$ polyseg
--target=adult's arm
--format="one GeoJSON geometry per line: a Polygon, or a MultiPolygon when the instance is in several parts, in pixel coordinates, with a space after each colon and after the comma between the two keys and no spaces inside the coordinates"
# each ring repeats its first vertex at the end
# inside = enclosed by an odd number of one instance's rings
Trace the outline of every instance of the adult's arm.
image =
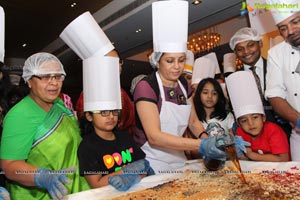
{"type": "Polygon", "coordinates": [[[1,160],[2,169],[3,169],[7,178],[21,184],[25,186],[35,186],[34,181],[34,175],[38,168],[27,163],[23,160],[1,160]]]}
{"type": "Polygon", "coordinates": [[[160,122],[159,112],[156,104],[151,102],[139,100],[136,104],[136,109],[143,127],[149,143],[157,146],[171,149],[182,150],[197,150],[199,149],[201,140],[180,137],[178,136],[172,135],[169,133],[163,132],[161,131],[160,122]]]}
{"type": "MultiPolygon", "coordinates": [[[[200,134],[204,131],[206,130],[204,128],[196,113],[194,105],[192,99],[191,101],[192,97],[189,100],[189,102],[190,102],[192,106],[189,120],[189,128],[194,135],[198,138],[200,134]]],[[[209,137],[207,135],[207,134],[202,134],[201,138],[209,137]]]]}
{"type": "Polygon", "coordinates": [[[268,99],[274,111],[283,118],[293,123],[294,124],[296,124],[297,120],[300,116],[300,113],[293,108],[286,100],[280,97],[273,97],[268,99]]]}
{"type": "Polygon", "coordinates": [[[273,110],[279,115],[283,118],[295,124],[296,124],[297,119],[300,115],[299,111],[295,110],[286,99],[288,97],[287,90],[288,90],[287,85],[291,84],[291,82],[286,82],[287,78],[284,76],[290,76],[284,69],[288,65],[284,62],[288,62],[282,58],[282,49],[286,50],[283,42],[268,51],[268,61],[267,65],[266,84],[266,88],[265,95],[271,105],[273,110]]]}

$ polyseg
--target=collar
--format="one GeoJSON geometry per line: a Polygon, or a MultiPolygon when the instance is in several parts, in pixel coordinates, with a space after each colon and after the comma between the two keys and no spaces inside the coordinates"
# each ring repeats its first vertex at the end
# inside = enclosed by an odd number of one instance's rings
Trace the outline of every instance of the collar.
{"type": "MultiPolygon", "coordinates": [[[[263,69],[263,58],[260,56],[259,60],[256,62],[254,66],[256,66],[256,68],[261,69],[263,69]]],[[[250,67],[252,66],[244,64],[244,69],[246,70],[250,70],[250,67]]]]}

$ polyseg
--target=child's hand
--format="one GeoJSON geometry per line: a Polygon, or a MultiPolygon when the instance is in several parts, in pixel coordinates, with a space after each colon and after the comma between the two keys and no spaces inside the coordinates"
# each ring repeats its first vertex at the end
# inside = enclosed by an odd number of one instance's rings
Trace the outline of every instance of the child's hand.
{"type": "Polygon", "coordinates": [[[247,153],[246,147],[252,146],[251,145],[250,143],[243,140],[241,136],[234,136],[235,147],[237,154],[238,158],[240,158],[245,154],[243,153],[247,153]]]}
{"type": "Polygon", "coordinates": [[[147,174],[148,170],[150,169],[150,165],[149,161],[148,161],[145,159],[140,159],[140,160],[130,163],[122,168],[123,172],[127,174],[147,174]]]}
{"type": "Polygon", "coordinates": [[[125,191],[129,189],[129,188],[135,184],[140,182],[141,178],[139,174],[118,174],[120,175],[110,176],[108,179],[109,184],[116,188],[117,190],[121,191],[125,191]]]}

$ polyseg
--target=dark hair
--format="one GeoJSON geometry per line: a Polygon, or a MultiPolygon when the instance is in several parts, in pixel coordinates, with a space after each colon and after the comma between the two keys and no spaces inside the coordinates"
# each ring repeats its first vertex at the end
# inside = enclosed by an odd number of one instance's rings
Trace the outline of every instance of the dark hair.
{"type": "Polygon", "coordinates": [[[204,87],[207,83],[211,83],[216,91],[218,95],[218,97],[217,104],[216,102],[214,113],[213,111],[210,117],[211,118],[216,118],[220,120],[224,120],[226,117],[228,113],[226,109],[226,99],[223,93],[223,91],[219,83],[219,82],[212,78],[205,78],[200,81],[195,92],[193,99],[195,110],[200,121],[205,122],[206,122],[206,113],[204,109],[204,107],[201,101],[200,95],[204,87]]]}
{"type": "MultiPolygon", "coordinates": [[[[80,130],[82,138],[83,137],[88,134],[94,131],[94,128],[92,122],[88,121],[85,115],[87,114],[84,112],[83,116],[79,118],[80,130]]],[[[93,113],[91,112],[90,112],[91,114],[93,113]]]]}

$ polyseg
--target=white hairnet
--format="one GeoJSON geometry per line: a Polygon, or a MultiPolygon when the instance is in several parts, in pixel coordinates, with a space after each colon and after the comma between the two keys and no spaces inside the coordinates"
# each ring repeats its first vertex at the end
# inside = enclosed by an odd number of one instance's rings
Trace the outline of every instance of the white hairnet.
{"type": "Polygon", "coordinates": [[[241,42],[247,41],[249,40],[256,41],[260,41],[262,39],[260,34],[254,29],[247,27],[246,27],[237,31],[231,38],[229,44],[231,49],[234,50],[236,45],[241,42]]]}
{"type": "Polygon", "coordinates": [[[134,90],[139,81],[143,79],[143,78],[147,76],[148,75],[141,74],[137,76],[132,79],[131,84],[130,92],[133,96],[134,90]]]}
{"type": "Polygon", "coordinates": [[[26,83],[33,75],[55,74],[62,74],[66,75],[62,64],[57,57],[49,53],[41,52],[39,53],[34,54],[28,58],[27,59],[24,64],[22,76],[26,83]],[[59,64],[58,66],[54,65],[43,65],[47,62],[51,62],[59,64]]]}
{"type": "Polygon", "coordinates": [[[152,52],[151,56],[150,57],[150,61],[149,61],[153,69],[156,69],[157,67],[157,63],[160,59],[163,53],[161,52],[152,52]]]}

